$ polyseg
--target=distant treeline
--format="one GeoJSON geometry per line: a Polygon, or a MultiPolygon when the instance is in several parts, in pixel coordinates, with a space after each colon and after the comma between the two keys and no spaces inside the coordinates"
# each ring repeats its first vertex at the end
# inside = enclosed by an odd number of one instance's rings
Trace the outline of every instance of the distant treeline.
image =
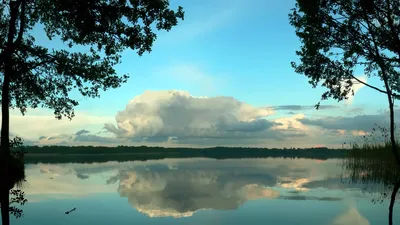
{"type": "Polygon", "coordinates": [[[160,159],[171,158],[193,158],[198,157],[220,159],[243,158],[304,158],[325,160],[329,158],[342,158],[346,156],[347,150],[322,148],[294,149],[295,148],[286,149],[248,148],[232,147],[196,148],[169,148],[157,147],[135,146],[101,147],[89,146],[23,146],[18,148],[14,148],[13,151],[23,150],[25,153],[25,163],[85,163],[115,161],[140,161],[160,159]]]}

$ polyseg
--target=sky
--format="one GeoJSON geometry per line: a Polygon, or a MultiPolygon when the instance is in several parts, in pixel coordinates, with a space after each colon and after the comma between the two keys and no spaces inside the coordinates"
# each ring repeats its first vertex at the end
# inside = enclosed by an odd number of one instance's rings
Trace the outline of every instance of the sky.
{"type": "MultiPolygon", "coordinates": [[[[355,95],[342,102],[332,100],[324,101],[318,111],[312,107],[319,101],[324,88],[312,88],[305,76],[295,73],[290,63],[299,59],[294,52],[300,48],[300,42],[288,20],[288,15],[295,4],[294,0],[277,1],[269,0],[190,0],[171,0],[171,7],[183,6],[186,18],[169,32],[159,32],[151,52],[140,57],[130,50],[123,52],[122,63],[114,67],[119,74],[130,74],[129,80],[119,88],[101,93],[101,98],[91,99],[72,93],[80,105],[75,109],[76,115],[72,121],[55,119],[52,111],[45,109],[31,109],[24,117],[16,110],[11,112],[11,134],[23,137],[25,144],[42,145],[132,145],[202,147],[221,146],[277,147],[312,147],[316,146],[339,147],[344,143],[370,133],[375,124],[388,125],[387,101],[384,95],[362,85],[354,86],[355,95]]],[[[62,48],[61,41],[49,41],[39,27],[32,31],[38,42],[50,48],[62,48]]],[[[379,87],[384,86],[379,80],[365,77],[361,70],[356,76],[370,84],[379,87]]]]}

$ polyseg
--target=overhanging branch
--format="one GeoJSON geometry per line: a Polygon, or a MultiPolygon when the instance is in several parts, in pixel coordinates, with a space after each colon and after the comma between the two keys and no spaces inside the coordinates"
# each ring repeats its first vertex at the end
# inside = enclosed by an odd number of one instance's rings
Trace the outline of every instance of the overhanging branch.
{"type": "MultiPolygon", "coordinates": [[[[351,75],[353,79],[354,79],[358,82],[368,87],[378,91],[385,94],[389,94],[387,92],[383,90],[369,84],[362,81],[356,77],[352,75],[351,75]]],[[[400,98],[400,95],[394,94],[396,93],[391,93],[391,96],[398,98],[400,98]]]]}

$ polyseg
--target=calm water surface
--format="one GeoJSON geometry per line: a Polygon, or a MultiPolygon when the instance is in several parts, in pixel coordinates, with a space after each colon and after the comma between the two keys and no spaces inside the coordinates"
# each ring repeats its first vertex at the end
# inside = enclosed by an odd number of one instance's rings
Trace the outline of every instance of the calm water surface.
{"type": "MultiPolygon", "coordinates": [[[[388,200],[378,204],[370,203],[375,194],[363,194],[362,186],[341,181],[342,169],[338,160],[274,159],[247,159],[223,160],[201,159],[168,159],[142,162],[115,162],[84,164],[47,164],[27,165],[27,182],[24,188],[29,202],[24,207],[25,216],[20,219],[13,219],[12,224],[21,225],[36,224],[49,225],[94,224],[98,225],[121,224],[202,224],[259,224],[294,225],[350,225],[387,224],[388,200]],[[68,215],[63,213],[75,207],[77,210],[68,215]]],[[[400,224],[400,205],[395,204],[395,224],[400,224]]]]}

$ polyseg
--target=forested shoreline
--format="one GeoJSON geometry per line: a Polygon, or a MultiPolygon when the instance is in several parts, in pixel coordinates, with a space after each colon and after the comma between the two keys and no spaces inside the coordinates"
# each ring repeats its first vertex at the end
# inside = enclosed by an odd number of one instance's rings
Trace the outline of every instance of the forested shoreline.
{"type": "Polygon", "coordinates": [[[22,146],[24,147],[14,148],[13,151],[21,151],[25,152],[25,163],[87,163],[113,161],[140,161],[171,158],[209,158],[220,159],[243,158],[304,158],[325,160],[331,158],[344,158],[348,150],[342,149],[314,148],[297,148],[281,149],[231,147],[195,148],[171,148],[157,147],[135,146],[102,147],[92,146],[22,146]]]}

